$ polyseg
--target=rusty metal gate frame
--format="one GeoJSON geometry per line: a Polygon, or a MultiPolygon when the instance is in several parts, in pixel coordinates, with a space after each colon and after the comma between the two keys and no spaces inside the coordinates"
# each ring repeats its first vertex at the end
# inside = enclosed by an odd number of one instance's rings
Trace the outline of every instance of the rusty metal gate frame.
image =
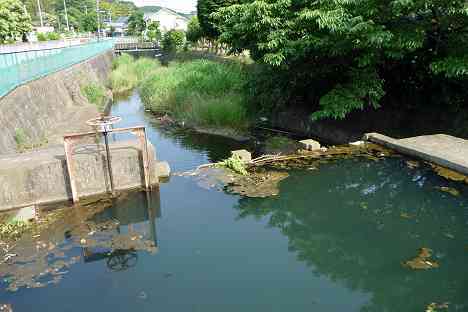
{"type": "MultiPolygon", "coordinates": [[[[96,134],[103,134],[102,130],[96,132],[92,132],[68,134],[64,136],[64,147],[67,167],[72,195],[72,199],[75,204],[79,202],[79,197],[74,174],[73,148],[77,140],[87,137],[96,136],[96,134]]],[[[136,136],[139,142],[142,153],[145,184],[146,191],[147,190],[152,188],[149,171],[149,163],[148,146],[146,136],[146,129],[142,126],[135,127],[109,129],[106,133],[123,133],[128,132],[136,136]]]]}

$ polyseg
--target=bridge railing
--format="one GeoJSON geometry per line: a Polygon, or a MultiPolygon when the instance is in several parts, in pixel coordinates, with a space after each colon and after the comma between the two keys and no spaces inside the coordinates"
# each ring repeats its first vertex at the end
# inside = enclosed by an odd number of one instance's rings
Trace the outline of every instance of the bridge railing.
{"type": "Polygon", "coordinates": [[[0,54],[0,97],[4,96],[20,85],[45,76],[86,60],[114,48],[114,40],[110,39],[105,39],[67,47],[35,50],[0,54]]]}

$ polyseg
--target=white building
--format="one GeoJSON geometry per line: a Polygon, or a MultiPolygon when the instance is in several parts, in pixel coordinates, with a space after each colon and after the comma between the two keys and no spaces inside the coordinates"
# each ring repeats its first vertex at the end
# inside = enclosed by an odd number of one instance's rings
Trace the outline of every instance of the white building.
{"type": "Polygon", "coordinates": [[[163,33],[173,29],[187,31],[189,20],[185,17],[174,11],[170,9],[165,8],[161,8],[158,12],[149,12],[144,14],[145,21],[150,22],[157,21],[160,25],[160,29],[163,33]]]}

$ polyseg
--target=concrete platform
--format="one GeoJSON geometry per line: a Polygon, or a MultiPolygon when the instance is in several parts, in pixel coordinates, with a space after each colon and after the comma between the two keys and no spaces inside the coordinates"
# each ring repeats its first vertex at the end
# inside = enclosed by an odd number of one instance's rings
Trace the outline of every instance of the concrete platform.
{"type": "MultiPolygon", "coordinates": [[[[57,147],[21,154],[4,155],[0,156],[0,211],[29,206],[70,200],[72,196],[63,147],[57,147]]],[[[104,147],[92,143],[75,146],[73,158],[75,163],[75,176],[79,197],[103,194],[110,190],[104,147]]],[[[144,186],[144,175],[142,167],[142,156],[137,141],[124,141],[110,144],[114,181],[116,190],[124,190],[144,186]]],[[[156,153],[154,147],[148,142],[150,177],[152,184],[157,184],[160,178],[168,175],[168,166],[156,160],[156,153]]]]}
{"type": "Polygon", "coordinates": [[[377,133],[369,133],[364,136],[365,140],[384,146],[397,151],[403,154],[419,158],[456,171],[463,174],[468,175],[468,141],[463,139],[443,134],[421,136],[403,139],[396,139],[377,133]]]}

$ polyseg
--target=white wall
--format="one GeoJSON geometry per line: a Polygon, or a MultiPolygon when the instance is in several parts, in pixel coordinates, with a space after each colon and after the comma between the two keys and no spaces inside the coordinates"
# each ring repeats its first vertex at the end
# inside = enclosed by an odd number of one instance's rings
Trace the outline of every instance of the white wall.
{"type": "Polygon", "coordinates": [[[188,21],[184,18],[182,18],[175,14],[166,10],[162,9],[156,13],[145,13],[145,20],[158,21],[160,24],[160,28],[162,32],[166,32],[173,29],[182,30],[187,31],[188,21]]]}

